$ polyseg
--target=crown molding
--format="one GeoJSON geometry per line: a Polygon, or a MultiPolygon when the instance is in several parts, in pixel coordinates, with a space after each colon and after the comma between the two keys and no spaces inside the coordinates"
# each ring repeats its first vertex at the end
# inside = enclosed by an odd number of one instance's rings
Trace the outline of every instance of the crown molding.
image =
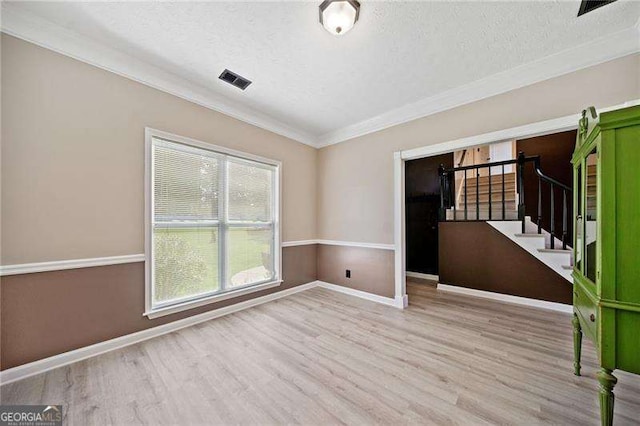
{"type": "Polygon", "coordinates": [[[640,19],[634,26],[607,36],[596,39],[583,44],[493,75],[421,100],[322,135],[317,142],[317,146],[323,147],[343,142],[361,136],[477,101],[504,93],[536,83],[635,53],[640,52],[640,19]]]}
{"type": "Polygon", "coordinates": [[[3,2],[1,9],[2,22],[0,30],[5,33],[45,48],[127,78],[237,119],[316,148],[316,137],[312,133],[291,126],[265,114],[226,98],[203,86],[134,57],[92,40],[70,30],[3,2]]]}
{"type": "Polygon", "coordinates": [[[5,33],[111,72],[275,133],[316,148],[328,146],[487,98],[618,58],[640,52],[640,19],[632,27],[534,61],[389,111],[374,117],[335,130],[319,136],[304,129],[296,128],[265,114],[224,97],[210,89],[95,41],[4,2],[1,8],[2,20],[0,30],[5,33]]]}

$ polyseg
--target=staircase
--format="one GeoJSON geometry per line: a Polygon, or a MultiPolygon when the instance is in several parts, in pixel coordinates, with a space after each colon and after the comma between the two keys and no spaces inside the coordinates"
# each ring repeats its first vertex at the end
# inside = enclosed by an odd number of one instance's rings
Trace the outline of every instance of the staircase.
{"type": "MultiPolygon", "coordinates": [[[[517,244],[541,262],[568,281],[572,283],[572,250],[567,244],[568,222],[567,198],[571,196],[571,188],[545,175],[540,169],[540,156],[526,157],[520,152],[517,159],[474,165],[470,165],[449,169],[440,168],[441,200],[440,221],[484,221],[517,244]],[[546,212],[542,213],[541,194],[543,186],[550,191],[549,232],[531,221],[531,217],[525,215],[525,200],[533,204],[537,203],[537,222],[546,212]],[[538,181],[538,193],[524,195],[524,165],[528,162],[533,163],[538,181]],[[555,227],[555,212],[562,213],[562,226],[555,227]],[[564,242],[553,236],[554,232],[562,231],[564,242]],[[503,173],[490,175],[490,171],[498,169],[503,173]],[[562,195],[556,203],[555,191],[562,195]],[[518,171],[511,171],[511,166],[516,166],[518,171]],[[505,171],[505,167],[509,167],[509,171],[505,171]]],[[[595,180],[587,179],[587,193],[595,192],[595,180]]],[[[595,174],[595,165],[587,168],[587,177],[595,174]]]]}
{"type": "Polygon", "coordinates": [[[566,250],[562,249],[562,242],[554,237],[555,241],[554,245],[557,249],[551,249],[551,236],[548,232],[544,230],[539,235],[537,225],[531,221],[531,219],[528,215],[525,219],[525,232],[523,235],[520,221],[487,221],[487,223],[510,239],[568,281],[572,282],[571,249],[568,245],[566,250]]]}
{"type": "Polygon", "coordinates": [[[451,207],[446,210],[446,220],[487,220],[494,219],[517,220],[518,216],[517,206],[516,175],[515,171],[504,174],[468,177],[460,179],[456,182],[457,193],[456,198],[456,208],[451,207]],[[466,184],[466,202],[467,210],[465,218],[465,182],[466,184]],[[503,200],[504,202],[504,218],[503,215],[503,200]]]}

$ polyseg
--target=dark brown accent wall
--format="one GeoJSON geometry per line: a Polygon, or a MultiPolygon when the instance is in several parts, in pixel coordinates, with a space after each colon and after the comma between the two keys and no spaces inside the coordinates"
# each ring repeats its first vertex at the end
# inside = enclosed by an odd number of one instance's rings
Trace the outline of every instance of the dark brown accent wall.
{"type": "Polygon", "coordinates": [[[144,317],[144,262],[136,263],[8,276],[2,278],[1,283],[1,365],[3,370],[79,348],[226,306],[314,281],[317,275],[316,264],[317,248],[316,244],[283,248],[283,284],[277,287],[154,319],[144,317]]]}
{"type": "Polygon", "coordinates": [[[415,160],[407,161],[405,166],[406,246],[407,271],[438,275],[438,217],[440,205],[440,181],[438,171],[440,165],[449,168],[453,167],[453,153],[444,154],[415,160]]]}
{"type": "Polygon", "coordinates": [[[508,238],[485,222],[441,222],[439,243],[440,251],[440,283],[511,295],[567,304],[572,304],[572,284],[560,276],[508,238]]]}
{"type": "MultiPolygon", "coordinates": [[[[516,142],[517,152],[523,152],[528,156],[540,155],[541,169],[545,174],[571,187],[573,180],[573,169],[570,161],[575,147],[576,130],[563,132],[520,140],[516,142]]],[[[532,220],[537,224],[537,213],[538,179],[531,162],[525,166],[524,178],[525,200],[525,207],[526,215],[531,216],[532,220]]],[[[541,222],[543,229],[550,231],[550,187],[546,184],[542,184],[542,218],[541,222]]],[[[555,190],[555,234],[558,238],[562,238],[562,191],[555,190]]],[[[572,218],[572,205],[573,201],[570,193],[567,193],[568,218],[572,218]]],[[[568,235],[567,241],[571,246],[572,236],[571,220],[567,226],[568,235]]]]}
{"type": "Polygon", "coordinates": [[[394,298],[394,251],[392,250],[319,244],[318,249],[317,267],[318,275],[318,280],[386,297],[394,298]],[[345,278],[345,272],[348,268],[351,272],[351,278],[345,278]]]}

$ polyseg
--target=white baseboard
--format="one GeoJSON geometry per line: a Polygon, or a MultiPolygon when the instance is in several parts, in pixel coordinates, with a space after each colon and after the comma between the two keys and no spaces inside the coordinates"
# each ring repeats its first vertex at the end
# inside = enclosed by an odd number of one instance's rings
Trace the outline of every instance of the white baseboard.
{"type": "Polygon", "coordinates": [[[438,284],[437,288],[440,290],[468,295],[471,296],[495,300],[515,304],[544,309],[567,313],[573,313],[573,306],[565,304],[545,301],[540,300],[485,291],[474,289],[443,284],[438,284]]]}
{"type": "MultiPolygon", "coordinates": [[[[284,297],[316,287],[320,287],[333,291],[357,297],[374,302],[402,309],[408,307],[408,295],[393,298],[381,296],[350,288],[320,281],[312,282],[232,305],[200,314],[162,325],[105,341],[19,366],[5,370],[0,372],[0,384],[7,384],[60,367],[156,337],[187,327],[284,297]]],[[[573,313],[573,307],[569,305],[519,297],[454,286],[439,284],[437,289],[527,306],[569,313],[573,313]]]]}
{"type": "Polygon", "coordinates": [[[178,330],[196,324],[239,311],[316,287],[319,283],[316,281],[256,298],[172,322],[105,341],[19,366],[5,370],[0,372],[0,384],[5,384],[13,382],[98,355],[178,330]]]}
{"type": "Polygon", "coordinates": [[[403,309],[407,308],[409,303],[408,295],[406,294],[403,296],[397,296],[395,297],[396,307],[403,309]]]}
{"type": "Polygon", "coordinates": [[[4,385],[10,383],[57,368],[137,343],[190,326],[252,307],[316,287],[320,287],[372,301],[399,308],[405,308],[408,304],[408,296],[393,298],[389,298],[337,285],[319,281],[312,282],[235,304],[189,317],[166,324],[133,333],[36,361],[8,369],[0,372],[0,384],[4,385]]]}
{"type": "Polygon", "coordinates": [[[317,281],[319,287],[345,294],[361,298],[367,300],[403,309],[408,305],[408,296],[393,298],[381,296],[347,287],[342,286],[321,281],[317,281]]]}
{"type": "Polygon", "coordinates": [[[409,277],[421,279],[434,281],[438,281],[439,280],[439,276],[437,275],[427,274],[416,272],[406,271],[406,276],[409,277]]]}

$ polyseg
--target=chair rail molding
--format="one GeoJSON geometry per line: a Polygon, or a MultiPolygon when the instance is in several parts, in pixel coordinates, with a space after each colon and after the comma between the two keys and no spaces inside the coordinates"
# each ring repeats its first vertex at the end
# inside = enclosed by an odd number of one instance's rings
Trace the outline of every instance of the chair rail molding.
{"type": "MultiPolygon", "coordinates": [[[[61,270],[62,270],[114,265],[128,263],[144,262],[146,258],[144,254],[133,254],[129,255],[125,255],[91,258],[49,261],[41,262],[6,265],[0,266],[0,276],[4,276],[61,270]]],[[[283,248],[300,246],[318,244],[340,246],[365,248],[387,250],[395,250],[395,246],[391,244],[325,240],[311,239],[313,240],[302,240],[281,242],[283,248]]]]}
{"type": "Polygon", "coordinates": [[[316,241],[318,244],[327,245],[339,246],[356,247],[376,249],[389,250],[394,250],[396,245],[392,244],[377,243],[357,242],[347,241],[327,240],[321,239],[316,241]]]}
{"type": "Polygon", "coordinates": [[[113,265],[129,263],[145,262],[145,254],[133,254],[131,255],[125,255],[105,257],[64,260],[31,263],[8,265],[0,266],[0,276],[4,276],[62,270],[84,268],[113,265]]]}

